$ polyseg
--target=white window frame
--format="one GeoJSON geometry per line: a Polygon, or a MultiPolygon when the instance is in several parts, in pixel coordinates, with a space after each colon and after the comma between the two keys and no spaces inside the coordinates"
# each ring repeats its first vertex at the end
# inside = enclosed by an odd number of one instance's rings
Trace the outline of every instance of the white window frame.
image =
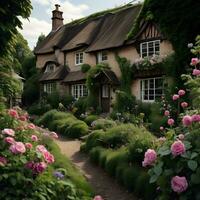
{"type": "Polygon", "coordinates": [[[75,54],[75,63],[76,67],[78,65],[80,65],[84,63],[84,53],[82,52],[78,52],[76,53],[75,54]]]}
{"type": "Polygon", "coordinates": [[[55,92],[56,88],[56,83],[50,82],[52,83],[45,83],[43,89],[43,91],[47,93],[47,94],[51,94],[51,93],[55,92]]]}
{"type": "Polygon", "coordinates": [[[102,98],[108,98],[109,96],[109,85],[102,85],[102,98]]]}
{"type": "Polygon", "coordinates": [[[140,43],[140,54],[141,58],[150,57],[154,55],[160,55],[160,40],[151,40],[151,41],[140,43]],[[153,46],[153,51],[150,51],[150,44],[154,45],[153,46]],[[156,51],[156,46],[158,43],[159,51],[156,51]],[[146,52],[143,51],[146,49],[146,52]]]}
{"type": "Polygon", "coordinates": [[[98,52],[97,55],[97,59],[98,63],[105,62],[108,60],[108,55],[107,51],[100,51],[102,52],[98,52]]]}
{"type": "Polygon", "coordinates": [[[75,85],[71,85],[71,94],[76,100],[80,98],[80,97],[84,97],[88,96],[88,90],[85,84],[73,84],[75,85]]]}
{"type": "Polygon", "coordinates": [[[45,72],[48,73],[56,71],[55,70],[55,64],[51,63],[49,63],[46,67],[45,72]]]}
{"type": "Polygon", "coordinates": [[[163,92],[164,88],[164,81],[162,77],[157,77],[155,78],[151,78],[141,79],[140,82],[140,98],[142,101],[143,102],[155,102],[155,101],[157,97],[161,97],[162,96],[164,91],[163,92]],[[162,80],[162,86],[160,87],[155,88],[157,87],[155,87],[156,83],[156,80],[162,80]],[[156,90],[162,90],[162,94],[156,94],[156,90]],[[153,85],[152,89],[150,86],[150,82],[151,84],[153,79],[153,85]],[[145,97],[145,91],[147,91],[147,100],[145,97]],[[145,81],[147,84],[147,88],[145,88],[145,81]],[[150,94],[150,90],[152,91],[153,89],[153,94],[150,94]],[[152,100],[150,97],[151,95],[153,98],[152,100]]]}

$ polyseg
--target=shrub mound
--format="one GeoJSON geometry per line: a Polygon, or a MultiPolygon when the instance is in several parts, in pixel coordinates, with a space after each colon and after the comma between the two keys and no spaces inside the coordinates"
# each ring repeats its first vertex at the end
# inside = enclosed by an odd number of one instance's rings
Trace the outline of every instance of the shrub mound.
{"type": "Polygon", "coordinates": [[[91,125],[94,130],[100,129],[104,129],[104,130],[115,126],[117,125],[115,121],[107,119],[98,119],[94,121],[93,121],[91,125]]]}

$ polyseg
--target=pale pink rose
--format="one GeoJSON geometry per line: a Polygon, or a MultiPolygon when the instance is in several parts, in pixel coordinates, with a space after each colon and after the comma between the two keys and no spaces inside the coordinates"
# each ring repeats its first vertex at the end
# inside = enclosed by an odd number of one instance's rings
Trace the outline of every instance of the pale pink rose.
{"type": "Polygon", "coordinates": [[[194,69],[192,75],[197,76],[199,76],[200,74],[200,70],[196,69],[194,69]]]}
{"type": "Polygon", "coordinates": [[[192,121],[195,122],[200,122],[200,115],[199,114],[195,114],[193,115],[192,116],[192,121]]]}
{"type": "Polygon", "coordinates": [[[183,134],[179,134],[178,137],[180,140],[184,140],[185,136],[183,134]]]}
{"type": "Polygon", "coordinates": [[[173,101],[175,101],[179,99],[180,98],[179,95],[175,94],[172,96],[173,101]]]}
{"type": "Polygon", "coordinates": [[[151,149],[149,149],[145,152],[144,161],[142,162],[142,166],[145,167],[149,165],[153,165],[155,162],[157,158],[157,152],[156,154],[155,150],[151,149]]]}
{"type": "Polygon", "coordinates": [[[171,180],[171,187],[173,191],[177,193],[181,193],[187,190],[188,186],[188,184],[187,180],[184,176],[182,177],[178,176],[174,176],[171,180]]]}
{"type": "Polygon", "coordinates": [[[21,142],[16,142],[9,147],[11,148],[9,148],[12,153],[17,154],[25,153],[26,151],[25,145],[21,142]]]}
{"type": "Polygon", "coordinates": [[[38,137],[36,135],[32,135],[31,137],[32,141],[36,141],[34,142],[38,141],[38,137]]]}
{"type": "Polygon", "coordinates": [[[186,92],[184,91],[186,90],[182,90],[182,89],[178,91],[178,95],[180,96],[184,96],[186,92]]]}
{"type": "Polygon", "coordinates": [[[5,166],[7,163],[7,159],[5,157],[1,157],[0,155],[0,166],[5,166]]]}
{"type": "Polygon", "coordinates": [[[2,130],[2,134],[8,135],[11,136],[15,136],[15,131],[13,129],[9,129],[5,128],[7,129],[2,130]]]}
{"type": "Polygon", "coordinates": [[[9,109],[8,112],[9,115],[15,118],[18,118],[18,112],[14,109],[9,109]]]}
{"type": "Polygon", "coordinates": [[[45,152],[43,152],[43,156],[46,162],[49,163],[53,163],[54,161],[54,156],[50,153],[47,151],[45,152]]]}
{"type": "Polygon", "coordinates": [[[165,110],[164,114],[165,116],[169,116],[170,114],[171,113],[167,110],[165,110]]]}
{"type": "Polygon", "coordinates": [[[47,168],[47,164],[44,162],[38,162],[40,163],[35,163],[33,167],[34,172],[37,173],[41,173],[47,168]]]}
{"type": "Polygon", "coordinates": [[[184,143],[182,141],[178,140],[179,141],[175,141],[171,146],[171,151],[173,156],[176,156],[184,154],[186,150],[185,147],[184,143]]]}
{"type": "Polygon", "coordinates": [[[57,133],[53,132],[51,132],[51,136],[56,139],[58,138],[58,137],[57,133]]]}
{"type": "Polygon", "coordinates": [[[164,129],[164,127],[162,125],[160,128],[160,131],[163,131],[164,129]]]}
{"type": "Polygon", "coordinates": [[[23,115],[19,117],[19,120],[23,121],[27,121],[27,119],[25,115],[23,115]]]}
{"type": "Polygon", "coordinates": [[[168,125],[172,126],[174,123],[174,119],[170,118],[170,120],[169,118],[167,122],[168,124],[168,125]]]}
{"type": "Polygon", "coordinates": [[[36,148],[37,151],[41,153],[47,152],[47,150],[44,145],[37,145],[36,148]]]}
{"type": "Polygon", "coordinates": [[[30,149],[34,146],[30,143],[25,143],[25,147],[28,149],[30,149]]]}
{"type": "Polygon", "coordinates": [[[10,137],[7,137],[3,140],[7,143],[10,144],[14,144],[15,142],[14,138],[10,137]]]}
{"type": "Polygon", "coordinates": [[[158,140],[161,144],[162,143],[166,141],[166,138],[165,137],[162,137],[158,138],[158,140]]]}
{"type": "Polygon", "coordinates": [[[181,105],[182,108],[184,108],[188,107],[188,103],[186,102],[182,102],[181,105]]]}
{"type": "Polygon", "coordinates": [[[96,195],[98,196],[95,196],[93,200],[103,200],[103,199],[100,195],[96,195]]]}
{"type": "Polygon", "coordinates": [[[184,126],[190,126],[192,123],[192,117],[188,115],[187,115],[183,117],[182,122],[184,126]]]}
{"type": "Polygon", "coordinates": [[[199,63],[199,59],[197,58],[192,58],[191,61],[191,65],[194,66],[198,64],[199,63]]]}
{"type": "Polygon", "coordinates": [[[29,129],[35,129],[37,127],[33,124],[31,122],[28,126],[29,129]]]}

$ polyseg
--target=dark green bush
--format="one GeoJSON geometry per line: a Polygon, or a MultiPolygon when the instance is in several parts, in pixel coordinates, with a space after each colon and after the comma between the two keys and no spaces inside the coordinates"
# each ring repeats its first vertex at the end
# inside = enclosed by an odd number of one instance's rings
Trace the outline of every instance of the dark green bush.
{"type": "Polygon", "coordinates": [[[105,130],[109,128],[113,127],[117,125],[115,121],[107,119],[98,119],[94,121],[93,121],[91,125],[94,130],[101,129],[105,130]]]}
{"type": "Polygon", "coordinates": [[[81,71],[84,73],[88,72],[90,70],[91,66],[88,64],[85,64],[81,65],[81,71]]]}
{"type": "Polygon", "coordinates": [[[106,163],[108,155],[109,155],[112,150],[110,149],[105,149],[102,151],[100,151],[99,159],[98,163],[100,167],[101,166],[103,168],[105,168],[106,163]]]}
{"type": "Polygon", "coordinates": [[[96,115],[89,115],[83,120],[88,124],[86,125],[91,126],[92,122],[98,119],[100,117],[96,115]]]}
{"type": "Polygon", "coordinates": [[[60,97],[60,101],[64,106],[65,108],[70,109],[70,108],[72,105],[74,101],[74,97],[73,97],[70,95],[64,95],[60,97]]]}
{"type": "Polygon", "coordinates": [[[43,114],[52,109],[51,105],[49,104],[35,103],[31,105],[28,109],[28,113],[32,115],[39,115],[39,116],[43,114]]]}
{"type": "Polygon", "coordinates": [[[99,162],[99,160],[101,152],[103,152],[105,149],[101,147],[95,147],[89,152],[90,160],[96,164],[100,163],[99,162]]]}
{"type": "Polygon", "coordinates": [[[47,99],[47,103],[49,103],[52,107],[53,109],[57,109],[59,105],[60,101],[60,96],[58,92],[53,92],[52,94],[48,94],[47,97],[46,101],[47,99]]]}
{"type": "Polygon", "coordinates": [[[74,114],[76,117],[80,117],[82,115],[80,114],[85,114],[87,107],[87,98],[85,97],[81,97],[83,98],[80,98],[76,101],[74,102],[73,106],[74,114]]]}

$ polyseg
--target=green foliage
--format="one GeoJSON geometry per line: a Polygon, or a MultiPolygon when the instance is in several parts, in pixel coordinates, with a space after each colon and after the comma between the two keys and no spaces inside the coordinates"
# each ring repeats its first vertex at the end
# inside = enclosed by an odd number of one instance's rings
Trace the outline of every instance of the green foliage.
{"type": "Polygon", "coordinates": [[[100,117],[96,115],[89,115],[87,116],[86,116],[84,120],[87,124],[89,126],[91,126],[92,122],[98,119],[100,117]]]}
{"type": "Polygon", "coordinates": [[[52,109],[51,105],[49,104],[44,104],[40,102],[40,103],[37,104],[37,103],[31,105],[28,109],[28,113],[31,115],[36,115],[40,116],[45,113],[52,109]]]}
{"type": "Polygon", "coordinates": [[[98,119],[94,121],[93,121],[91,125],[94,130],[101,129],[105,130],[112,127],[116,126],[116,122],[112,120],[100,118],[101,119],[98,119]]]}
{"type": "Polygon", "coordinates": [[[75,116],[79,117],[86,112],[87,106],[87,98],[85,97],[81,97],[83,98],[80,98],[76,101],[74,102],[73,107],[73,112],[75,115],[75,116]]]}
{"type": "Polygon", "coordinates": [[[57,109],[59,105],[60,101],[60,96],[58,92],[56,91],[50,94],[48,94],[46,99],[48,103],[52,106],[53,109],[57,109]]]}
{"type": "Polygon", "coordinates": [[[88,72],[90,70],[91,66],[88,64],[85,64],[81,65],[81,71],[84,73],[88,72]]]}
{"type": "Polygon", "coordinates": [[[42,32],[38,38],[36,45],[37,46],[41,44],[42,42],[42,40],[43,42],[46,37],[42,32]]]}

